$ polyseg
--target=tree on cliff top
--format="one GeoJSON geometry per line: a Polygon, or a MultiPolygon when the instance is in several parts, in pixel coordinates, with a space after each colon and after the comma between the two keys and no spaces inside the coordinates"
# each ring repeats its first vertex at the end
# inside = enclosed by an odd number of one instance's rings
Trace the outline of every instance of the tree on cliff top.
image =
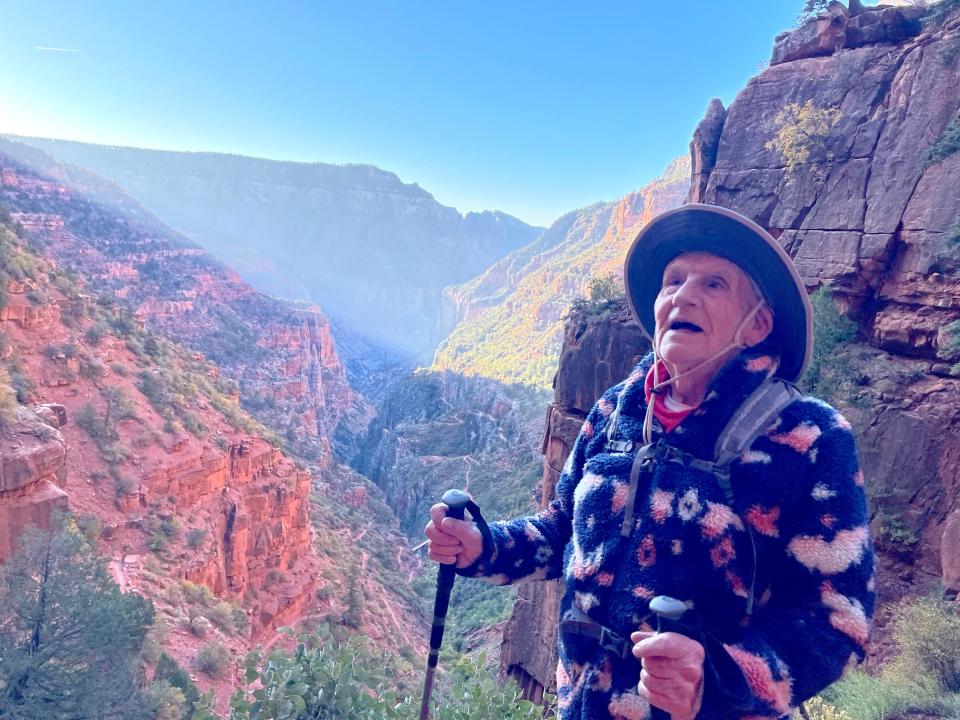
{"type": "Polygon", "coordinates": [[[6,720],[140,720],[145,714],[136,680],[139,654],[149,626],[153,623],[154,613],[151,602],[135,594],[122,594],[105,567],[71,521],[57,520],[52,531],[27,530],[16,553],[0,570],[0,718],[6,720]]]}

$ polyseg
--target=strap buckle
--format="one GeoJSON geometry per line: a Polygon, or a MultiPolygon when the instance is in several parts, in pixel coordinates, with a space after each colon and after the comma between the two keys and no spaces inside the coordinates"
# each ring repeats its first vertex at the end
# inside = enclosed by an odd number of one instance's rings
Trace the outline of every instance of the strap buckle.
{"type": "Polygon", "coordinates": [[[622,659],[627,659],[630,655],[631,645],[629,641],[605,626],[601,626],[600,633],[599,643],[602,648],[612,653],[622,659]]]}

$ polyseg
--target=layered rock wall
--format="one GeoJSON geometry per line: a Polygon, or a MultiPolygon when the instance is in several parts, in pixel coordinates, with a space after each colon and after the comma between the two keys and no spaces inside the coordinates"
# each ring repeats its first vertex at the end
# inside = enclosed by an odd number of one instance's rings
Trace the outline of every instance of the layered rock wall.
{"type": "Polygon", "coordinates": [[[915,587],[941,580],[950,591],[958,592],[956,529],[958,521],[960,396],[960,352],[955,323],[960,317],[960,257],[955,247],[960,231],[960,152],[930,153],[960,120],[960,13],[922,24],[920,7],[868,9],[852,16],[837,2],[823,16],[777,38],[770,68],[750,81],[727,110],[713,100],[690,145],[695,175],[688,200],[729,206],[766,225],[793,258],[809,290],[826,285],[858,324],[858,391],[836,399],[859,432],[861,452],[872,500],[875,538],[882,552],[881,599],[890,600],[915,587]],[[791,167],[777,141],[778,115],[786,107],[807,105],[815,111],[836,112],[836,121],[807,147],[808,159],[791,167]]]}

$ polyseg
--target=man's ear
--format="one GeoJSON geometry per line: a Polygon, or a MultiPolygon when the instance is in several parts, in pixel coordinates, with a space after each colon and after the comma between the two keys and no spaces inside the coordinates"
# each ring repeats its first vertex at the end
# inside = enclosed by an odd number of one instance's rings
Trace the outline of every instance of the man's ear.
{"type": "Polygon", "coordinates": [[[769,336],[773,328],[773,314],[771,308],[765,303],[755,314],[752,321],[744,333],[744,343],[746,347],[752,347],[759,344],[769,336]]]}

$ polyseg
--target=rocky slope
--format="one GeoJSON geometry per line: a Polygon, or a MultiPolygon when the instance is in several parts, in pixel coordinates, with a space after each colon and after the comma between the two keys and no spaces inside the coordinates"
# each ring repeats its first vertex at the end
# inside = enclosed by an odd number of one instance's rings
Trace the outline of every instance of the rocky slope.
{"type": "Polygon", "coordinates": [[[349,624],[383,647],[422,649],[420,601],[408,582],[420,566],[374,485],[331,460],[326,428],[337,421],[340,400],[351,398],[324,319],[315,312],[299,313],[257,294],[221,266],[191,245],[176,247],[170,231],[92,200],[71,183],[34,175],[8,157],[0,156],[3,183],[0,218],[0,516],[0,561],[9,556],[26,524],[46,526],[54,511],[68,508],[110,561],[110,568],[121,589],[142,592],[158,606],[168,631],[162,647],[187,667],[205,637],[216,632],[239,655],[254,641],[272,641],[275,626],[324,617],[349,624]],[[239,407],[240,389],[255,392],[265,420],[285,414],[294,399],[302,403],[305,442],[297,434],[293,447],[322,451],[309,471],[264,439],[272,434],[239,407]],[[161,331],[193,341],[188,349],[164,337],[161,331]],[[139,270],[152,262],[167,269],[151,269],[146,283],[139,270]],[[213,325],[213,317],[233,324],[213,325]],[[225,358],[221,367],[210,356],[225,358]]]}
{"type": "MultiPolygon", "coordinates": [[[[948,598],[960,593],[960,442],[955,428],[960,427],[960,366],[950,364],[960,359],[957,239],[960,235],[960,146],[957,117],[960,106],[960,17],[955,13],[921,25],[919,7],[869,9],[853,18],[836,2],[827,14],[777,38],[770,67],[748,83],[728,110],[714,100],[691,142],[692,178],[689,200],[732,206],[767,226],[793,256],[810,290],[826,284],[857,324],[857,340],[828,357],[828,365],[846,376],[830,398],[850,420],[857,432],[871,506],[873,535],[880,559],[877,584],[881,603],[874,657],[884,655],[886,607],[908,592],[946,591],[948,598]],[[802,109],[809,100],[813,111],[836,108],[825,124],[802,124],[810,115],[787,113],[812,143],[792,145],[776,116],[793,103],[802,109]],[[798,162],[798,148],[809,154],[798,162]]],[[[544,443],[546,458],[541,497],[545,504],[586,411],[604,388],[622,378],[643,336],[623,308],[593,323],[576,316],[570,319],[544,443]]],[[[523,587],[505,634],[502,664],[534,698],[553,685],[555,662],[553,639],[559,595],[554,582],[523,587]]]]}
{"type": "MultiPolygon", "coordinates": [[[[381,402],[365,435],[355,438],[352,447],[353,466],[376,484],[411,541],[419,544],[431,507],[448,488],[463,488],[472,494],[488,519],[507,518],[529,513],[536,504],[530,489],[541,468],[540,441],[547,395],[523,386],[505,386],[489,379],[420,370],[395,381],[381,402]]],[[[502,623],[508,616],[515,594],[474,580],[460,579],[452,596],[449,618],[451,643],[460,649],[474,650],[483,645],[499,645],[502,623]]],[[[436,568],[431,561],[413,583],[427,595],[433,592],[436,568]]]]}
{"type": "Polygon", "coordinates": [[[576,297],[588,296],[591,279],[612,275],[621,284],[623,256],[641,226],[654,216],[681,203],[689,187],[689,165],[685,157],[671,164],[661,178],[613,203],[601,203],[566,214],[537,240],[504,258],[468,283],[445,290],[438,334],[450,333],[435,353],[433,368],[494,378],[506,383],[520,382],[544,389],[550,388],[563,335],[563,317],[576,297]]]}
{"type": "Polygon", "coordinates": [[[48,526],[54,512],[68,509],[110,558],[113,575],[123,589],[136,588],[154,599],[184,638],[191,634],[178,624],[185,607],[168,593],[183,581],[205,584],[218,598],[235,602],[252,637],[262,638],[274,625],[295,619],[315,603],[318,565],[308,519],[310,475],[257,435],[257,424],[240,410],[228,384],[216,376],[215,367],[165,340],[134,327],[132,318],[120,308],[99,305],[95,292],[82,279],[31,253],[26,230],[0,222],[1,280],[4,292],[1,326],[4,383],[8,377],[13,390],[1,388],[11,402],[0,421],[0,562],[14,551],[20,534],[27,525],[48,526]],[[175,378],[184,403],[164,404],[154,389],[167,378],[175,378]],[[189,433],[169,421],[188,418],[189,433]],[[104,332],[90,333],[99,322],[107,328],[104,332]]]}
{"type": "Polygon", "coordinates": [[[328,320],[314,306],[291,307],[257,292],[239,276],[192,242],[172,232],[111,184],[81,169],[58,165],[40,151],[0,139],[0,194],[13,217],[57,262],[80,273],[132,310],[137,321],[185,344],[216,362],[225,375],[237,383],[244,405],[289,440],[300,455],[322,463],[330,461],[328,438],[343,412],[355,402],[334,344],[328,320]]]}
{"type": "Polygon", "coordinates": [[[82,166],[112,180],[166,222],[229,264],[254,286],[276,296],[310,301],[381,345],[415,355],[432,352],[438,338],[430,336],[442,288],[466,280],[511,251],[531,241],[541,230],[500,212],[462,214],[437,202],[429,193],[373,166],[293,163],[209,153],[179,153],[92,145],[56,140],[18,138],[64,161],[82,166]]]}
{"type": "Polygon", "coordinates": [[[468,489],[491,517],[504,517],[530,508],[530,477],[539,471],[539,438],[546,395],[521,387],[508,387],[487,379],[419,370],[398,382],[381,404],[351,460],[355,468],[381,488],[405,530],[412,538],[421,535],[431,505],[450,487],[468,489]]]}

